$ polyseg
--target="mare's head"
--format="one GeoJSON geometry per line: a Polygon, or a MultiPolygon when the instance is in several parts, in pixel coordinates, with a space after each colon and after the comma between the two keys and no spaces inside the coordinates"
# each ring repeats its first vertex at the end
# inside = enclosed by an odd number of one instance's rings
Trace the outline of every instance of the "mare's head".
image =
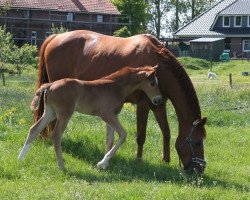
{"type": "Polygon", "coordinates": [[[158,66],[157,64],[155,67],[151,67],[149,66],[137,68],[136,70],[138,70],[136,76],[137,74],[140,81],[138,90],[139,89],[142,90],[148,97],[154,105],[158,105],[162,103],[162,96],[159,89],[158,80],[156,74],[156,70],[158,66]]]}
{"type": "Polygon", "coordinates": [[[204,171],[206,166],[206,163],[204,159],[204,144],[206,133],[204,126],[206,122],[207,117],[203,117],[205,118],[195,120],[192,125],[193,126],[187,128],[188,131],[185,133],[180,133],[176,141],[175,146],[179,156],[180,162],[180,167],[182,162],[184,169],[185,172],[196,172],[200,174],[205,172],[204,171]]]}

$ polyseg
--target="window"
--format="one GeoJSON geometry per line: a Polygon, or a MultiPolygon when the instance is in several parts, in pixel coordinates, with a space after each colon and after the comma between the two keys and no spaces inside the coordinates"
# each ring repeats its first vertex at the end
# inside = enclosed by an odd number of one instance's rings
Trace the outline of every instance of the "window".
{"type": "Polygon", "coordinates": [[[230,25],[230,17],[228,16],[224,16],[223,19],[223,27],[229,27],[230,25]]]}
{"type": "Polygon", "coordinates": [[[73,21],[74,19],[74,14],[72,13],[68,13],[67,16],[67,21],[73,21]]]}
{"type": "Polygon", "coordinates": [[[250,26],[250,16],[248,16],[247,25],[249,28],[250,26]]]}
{"type": "Polygon", "coordinates": [[[32,31],[31,34],[31,45],[36,45],[37,36],[37,32],[36,31],[32,31]]]}
{"type": "Polygon", "coordinates": [[[241,27],[242,25],[242,17],[240,16],[235,16],[234,19],[234,26],[237,27],[241,27]]]}
{"type": "Polygon", "coordinates": [[[97,15],[97,23],[102,23],[103,21],[103,15],[97,15]]]}
{"type": "Polygon", "coordinates": [[[250,52],[250,39],[248,40],[243,40],[243,52],[250,52]]]}

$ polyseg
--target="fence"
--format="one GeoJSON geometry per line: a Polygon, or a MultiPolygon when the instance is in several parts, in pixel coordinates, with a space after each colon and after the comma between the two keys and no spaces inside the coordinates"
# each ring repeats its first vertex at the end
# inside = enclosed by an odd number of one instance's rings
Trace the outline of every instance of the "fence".
{"type": "Polygon", "coordinates": [[[242,43],[225,44],[225,47],[220,51],[218,51],[218,48],[214,48],[210,47],[206,48],[207,47],[203,46],[205,48],[192,48],[191,44],[190,47],[185,49],[186,50],[181,50],[181,49],[177,43],[174,43],[172,44],[167,45],[167,48],[177,57],[192,57],[205,59],[211,61],[219,61],[220,56],[223,52],[223,49],[227,50],[229,53],[230,59],[245,59],[250,60],[250,50],[248,51],[243,52],[241,46],[242,48],[242,43]],[[229,45],[230,49],[224,48],[227,47],[228,47],[229,45]]]}

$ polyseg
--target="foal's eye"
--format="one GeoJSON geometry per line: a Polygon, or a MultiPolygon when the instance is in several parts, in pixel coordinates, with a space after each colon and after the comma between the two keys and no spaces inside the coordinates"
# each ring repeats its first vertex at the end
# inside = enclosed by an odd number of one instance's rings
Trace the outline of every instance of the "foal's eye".
{"type": "Polygon", "coordinates": [[[198,147],[200,147],[202,144],[202,142],[197,142],[194,144],[198,147]]]}
{"type": "Polygon", "coordinates": [[[155,82],[151,82],[151,86],[154,87],[155,86],[155,82]]]}

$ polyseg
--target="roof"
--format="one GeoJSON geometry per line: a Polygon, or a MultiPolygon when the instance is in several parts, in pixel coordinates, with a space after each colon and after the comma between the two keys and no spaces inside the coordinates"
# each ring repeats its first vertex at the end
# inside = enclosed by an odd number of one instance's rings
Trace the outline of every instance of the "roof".
{"type": "Polygon", "coordinates": [[[198,38],[200,39],[196,39],[189,41],[192,42],[205,42],[203,43],[209,42],[213,42],[225,39],[223,38],[198,38]]]}
{"type": "Polygon", "coordinates": [[[0,7],[6,5],[6,1],[11,3],[10,7],[11,6],[12,8],[27,9],[33,9],[50,10],[54,10],[70,12],[90,12],[94,13],[113,14],[120,14],[116,7],[112,4],[110,0],[10,0],[12,1],[4,0],[0,0],[0,7]]]}
{"type": "MultiPolygon", "coordinates": [[[[230,5],[239,0],[221,0],[221,1],[194,19],[186,25],[182,27],[174,33],[174,36],[181,37],[201,37],[205,36],[210,37],[208,36],[215,37],[223,37],[224,34],[218,31],[216,31],[210,30],[218,14],[223,10],[229,7],[230,5]]],[[[246,0],[244,1],[248,1],[250,0],[246,0]]]]}
{"type": "Polygon", "coordinates": [[[238,0],[236,1],[225,9],[218,14],[222,15],[250,15],[250,1],[248,0],[238,0]]]}

